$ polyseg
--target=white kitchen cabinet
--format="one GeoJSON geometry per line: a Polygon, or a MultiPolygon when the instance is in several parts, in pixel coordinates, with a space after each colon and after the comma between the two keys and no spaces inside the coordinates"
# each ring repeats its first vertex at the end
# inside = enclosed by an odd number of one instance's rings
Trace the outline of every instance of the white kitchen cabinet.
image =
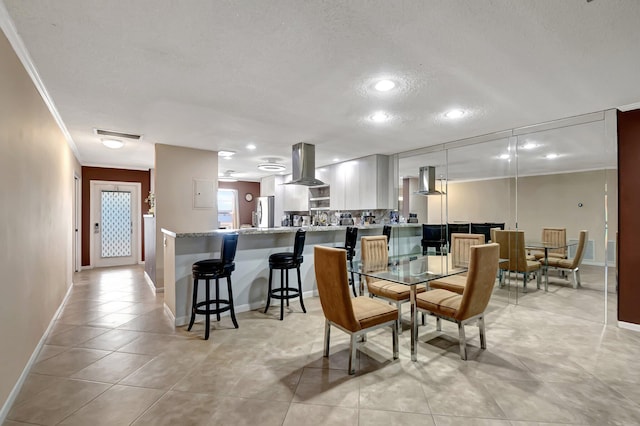
{"type": "Polygon", "coordinates": [[[260,188],[260,196],[276,196],[276,175],[271,175],[273,176],[268,176],[261,179],[260,188]]]}
{"type": "Polygon", "coordinates": [[[389,195],[391,184],[389,173],[389,160],[387,156],[381,155],[373,155],[337,164],[332,166],[330,204],[332,210],[350,210],[387,209],[391,208],[389,195]]]}
{"type": "MultiPolygon", "coordinates": [[[[309,207],[308,200],[309,197],[308,186],[300,185],[281,185],[283,197],[283,211],[308,211],[309,207]]],[[[282,182],[287,182],[291,181],[291,174],[283,178],[282,182]]]]}

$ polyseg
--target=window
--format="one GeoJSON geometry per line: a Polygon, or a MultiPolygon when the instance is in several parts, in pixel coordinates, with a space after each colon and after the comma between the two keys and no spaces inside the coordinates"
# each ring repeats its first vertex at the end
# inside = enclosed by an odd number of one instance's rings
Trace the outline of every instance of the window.
{"type": "Polygon", "coordinates": [[[217,197],[218,205],[218,225],[220,228],[235,229],[239,228],[238,221],[238,194],[237,190],[231,189],[218,189],[217,197]]]}

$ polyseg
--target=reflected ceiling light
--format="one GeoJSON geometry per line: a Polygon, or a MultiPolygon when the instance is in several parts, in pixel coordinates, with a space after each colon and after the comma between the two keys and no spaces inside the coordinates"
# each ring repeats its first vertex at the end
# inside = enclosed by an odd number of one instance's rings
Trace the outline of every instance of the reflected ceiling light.
{"type": "Polygon", "coordinates": [[[333,158],[332,162],[333,161],[334,162],[338,162],[341,160],[338,158],[333,158]]]}
{"type": "Polygon", "coordinates": [[[558,154],[554,153],[550,153],[546,155],[545,158],[550,159],[554,159],[558,157],[558,154]]]}
{"type": "Polygon", "coordinates": [[[529,150],[536,148],[540,145],[533,142],[527,142],[521,146],[522,149],[529,150]]]}
{"type": "Polygon", "coordinates": [[[389,80],[381,80],[375,84],[374,88],[379,91],[384,92],[388,91],[394,88],[395,87],[395,83],[393,81],[389,80]]]}
{"type": "Polygon", "coordinates": [[[275,172],[283,171],[286,167],[283,164],[277,163],[274,161],[270,161],[268,160],[267,162],[259,164],[258,169],[262,171],[275,172]]]}
{"type": "Polygon", "coordinates": [[[114,139],[102,139],[102,141],[103,145],[111,149],[119,149],[121,148],[125,145],[122,141],[114,139]]]}
{"type": "Polygon", "coordinates": [[[378,122],[383,122],[388,120],[390,115],[382,111],[378,111],[373,114],[369,117],[371,121],[378,122]]]}
{"type": "Polygon", "coordinates": [[[239,180],[238,179],[232,176],[233,170],[227,170],[227,171],[220,175],[219,174],[218,181],[221,182],[236,182],[239,180]]]}
{"type": "Polygon", "coordinates": [[[254,150],[256,149],[256,145],[254,144],[249,144],[245,147],[249,150],[254,150]]]}
{"type": "Polygon", "coordinates": [[[452,109],[444,113],[444,117],[450,119],[457,119],[463,117],[466,113],[464,110],[460,109],[452,109]]]}
{"type": "Polygon", "coordinates": [[[497,158],[502,159],[509,159],[510,157],[510,155],[508,154],[502,154],[497,158]]]}
{"type": "Polygon", "coordinates": [[[232,151],[228,151],[222,150],[218,152],[218,154],[219,156],[224,158],[229,159],[236,153],[232,151]]]}

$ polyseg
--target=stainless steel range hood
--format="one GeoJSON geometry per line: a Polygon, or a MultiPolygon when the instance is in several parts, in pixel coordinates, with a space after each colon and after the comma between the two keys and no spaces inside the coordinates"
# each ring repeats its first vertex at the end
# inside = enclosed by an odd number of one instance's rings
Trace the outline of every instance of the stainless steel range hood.
{"type": "Polygon", "coordinates": [[[292,146],[292,181],[284,183],[286,184],[312,186],[324,185],[325,183],[315,178],[315,145],[301,142],[292,146]]]}
{"type": "Polygon", "coordinates": [[[415,194],[424,195],[441,195],[445,193],[436,189],[436,177],[435,179],[436,168],[433,166],[422,166],[419,171],[419,189],[415,194]]]}

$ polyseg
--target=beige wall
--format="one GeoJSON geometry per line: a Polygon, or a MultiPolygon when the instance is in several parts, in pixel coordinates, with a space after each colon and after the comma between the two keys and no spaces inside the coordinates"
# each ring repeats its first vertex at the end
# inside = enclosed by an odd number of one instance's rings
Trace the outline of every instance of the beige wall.
{"type": "Polygon", "coordinates": [[[218,163],[218,153],[213,151],[185,148],[169,145],[155,144],[155,185],[157,230],[156,241],[156,284],[158,288],[164,288],[163,247],[163,239],[161,227],[176,232],[193,232],[210,230],[218,228],[217,215],[217,201],[212,208],[194,208],[193,193],[194,179],[213,181],[217,193],[218,163]]]}
{"type": "Polygon", "coordinates": [[[2,346],[0,368],[0,406],[4,406],[12,390],[46,330],[72,282],[72,214],[74,171],[80,177],[81,169],[59,128],[3,33],[0,33],[0,133],[0,272],[0,341],[2,346]]]}
{"type": "MultiPolygon", "coordinates": [[[[597,171],[523,177],[517,178],[517,212],[518,228],[531,234],[530,239],[539,239],[542,227],[565,227],[567,231],[567,238],[577,238],[581,229],[589,229],[589,238],[595,242],[596,263],[604,263],[605,182],[608,182],[608,196],[609,240],[614,242],[617,229],[617,175],[615,170],[597,171]],[[578,207],[578,203],[582,203],[584,207],[578,207]]],[[[512,178],[458,183],[452,182],[448,184],[447,197],[428,196],[428,223],[441,223],[441,204],[446,217],[447,201],[449,222],[459,221],[478,222],[505,222],[507,227],[515,228],[516,212],[516,180],[512,178]]]]}

